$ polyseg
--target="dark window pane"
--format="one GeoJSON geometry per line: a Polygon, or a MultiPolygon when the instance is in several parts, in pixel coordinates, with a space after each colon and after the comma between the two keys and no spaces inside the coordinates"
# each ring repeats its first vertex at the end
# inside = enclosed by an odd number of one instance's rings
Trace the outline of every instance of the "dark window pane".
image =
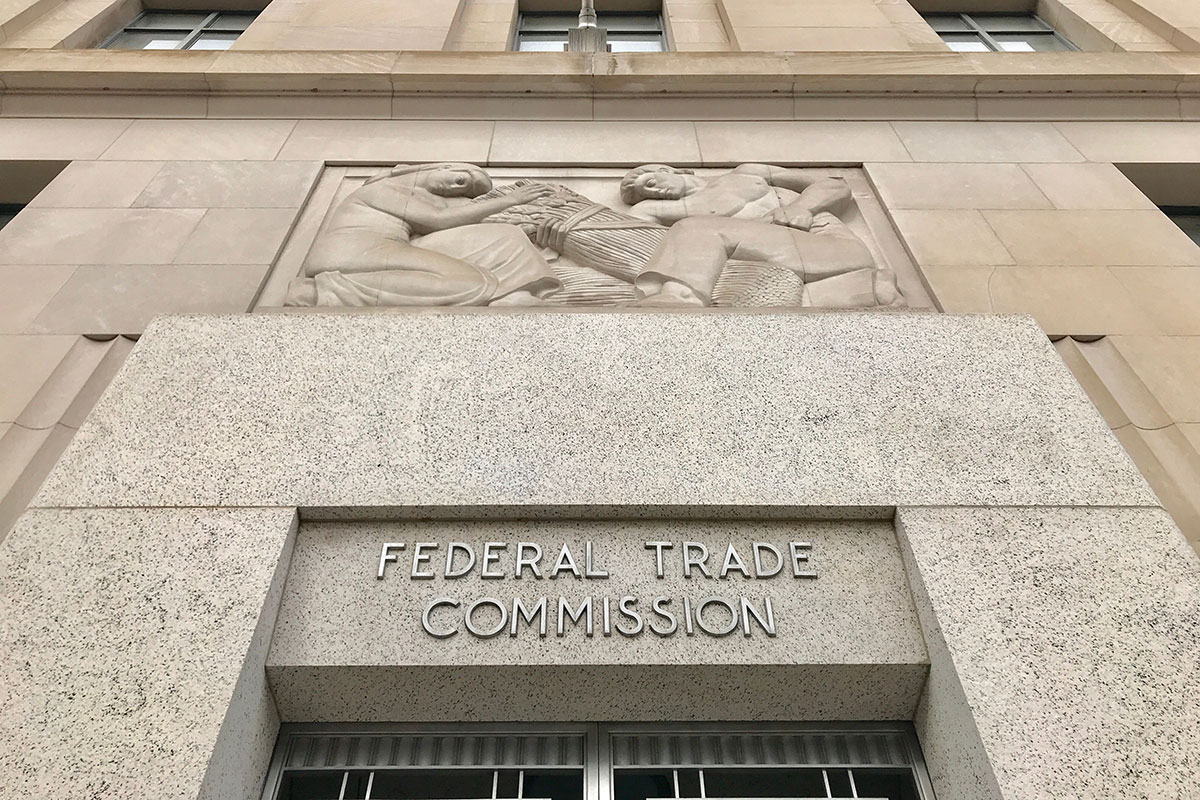
{"type": "Polygon", "coordinates": [[[989,32],[1039,32],[1051,30],[1050,26],[1035,16],[1030,14],[1022,15],[971,15],[971,17],[980,27],[989,32]]]}
{"type": "Polygon", "coordinates": [[[964,32],[970,30],[969,26],[965,23],[959,15],[925,15],[925,19],[930,26],[936,31],[941,32],[964,32]]]}
{"type": "Polygon", "coordinates": [[[1200,208],[1195,209],[1191,209],[1181,212],[1168,211],[1167,213],[1177,226],[1195,242],[1200,246],[1200,208]]]}
{"type": "Polygon", "coordinates": [[[183,13],[148,11],[135,20],[129,27],[140,28],[159,28],[192,29],[200,26],[209,15],[208,13],[183,13]]]}
{"type": "Polygon", "coordinates": [[[581,772],[576,771],[534,772],[526,771],[525,775],[523,796],[537,800],[583,800],[583,784],[581,772]]]}
{"type": "Polygon", "coordinates": [[[710,798],[728,797],[783,798],[816,797],[825,796],[824,781],[820,769],[705,769],[706,796],[710,798]]]}
{"type": "Polygon", "coordinates": [[[669,798],[674,796],[673,783],[670,772],[650,771],[619,771],[615,773],[614,786],[614,800],[647,800],[651,798],[669,798]]]}
{"type": "Polygon", "coordinates": [[[212,29],[244,31],[254,20],[257,15],[249,14],[221,13],[214,22],[208,27],[212,29]]]}
{"type": "Polygon", "coordinates": [[[395,800],[449,800],[473,798],[490,798],[492,791],[492,770],[406,770],[397,772],[377,771],[371,796],[395,800]]]}
{"type": "Polygon", "coordinates": [[[521,31],[537,32],[556,31],[561,31],[565,33],[566,29],[578,26],[578,14],[531,14],[521,16],[520,27],[521,31]]]}

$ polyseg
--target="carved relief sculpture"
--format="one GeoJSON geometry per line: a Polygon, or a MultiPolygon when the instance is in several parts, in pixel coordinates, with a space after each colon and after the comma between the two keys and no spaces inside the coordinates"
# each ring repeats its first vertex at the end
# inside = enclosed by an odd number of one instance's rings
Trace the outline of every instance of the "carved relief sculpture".
{"type": "Polygon", "coordinates": [[[892,272],[876,264],[870,250],[839,217],[852,198],[843,180],[770,165],[747,164],[723,174],[703,178],[690,171],[652,163],[629,171],[621,181],[621,199],[631,207],[628,213],[595,202],[563,186],[527,181],[494,188],[488,175],[475,165],[448,163],[397,167],[371,177],[337,207],[306,258],[303,277],[292,282],[286,304],[334,306],[562,305],[879,307],[904,305],[892,272]]]}

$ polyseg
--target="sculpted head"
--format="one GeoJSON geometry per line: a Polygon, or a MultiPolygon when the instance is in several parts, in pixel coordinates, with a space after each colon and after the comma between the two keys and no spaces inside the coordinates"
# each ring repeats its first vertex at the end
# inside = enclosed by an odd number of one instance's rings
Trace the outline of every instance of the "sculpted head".
{"type": "Polygon", "coordinates": [[[370,184],[381,180],[394,179],[423,188],[434,194],[445,197],[462,197],[473,198],[488,192],[492,187],[492,181],[484,170],[473,164],[457,162],[444,162],[440,163],[419,165],[399,165],[369,178],[365,183],[370,184]]]}
{"type": "Polygon", "coordinates": [[[661,164],[646,164],[633,169],[626,173],[620,185],[621,199],[631,206],[646,199],[673,200],[682,198],[696,187],[698,182],[692,170],[676,168],[661,164]]]}

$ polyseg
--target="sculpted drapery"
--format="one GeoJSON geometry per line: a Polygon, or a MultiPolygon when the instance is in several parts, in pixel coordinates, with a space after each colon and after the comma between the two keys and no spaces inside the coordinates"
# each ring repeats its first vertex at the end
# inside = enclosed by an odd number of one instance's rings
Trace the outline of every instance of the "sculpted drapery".
{"type": "Polygon", "coordinates": [[[633,305],[651,307],[770,306],[871,307],[903,305],[892,272],[877,265],[867,247],[839,217],[851,201],[850,191],[842,180],[769,165],[747,164],[717,176],[700,177],[690,171],[652,163],[629,171],[620,185],[627,212],[601,205],[565,187],[529,181],[495,188],[484,170],[470,164],[446,163],[391,168],[370,178],[336,207],[305,261],[304,276],[291,282],[288,306],[633,305]]]}

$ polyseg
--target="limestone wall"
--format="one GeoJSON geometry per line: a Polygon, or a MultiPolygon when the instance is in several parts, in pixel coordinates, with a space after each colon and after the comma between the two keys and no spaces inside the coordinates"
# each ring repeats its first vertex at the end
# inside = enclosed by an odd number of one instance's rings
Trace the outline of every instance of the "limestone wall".
{"type": "Polygon", "coordinates": [[[0,146],[9,160],[59,158],[72,162],[0,236],[0,275],[15,312],[3,315],[4,364],[7,486],[12,487],[32,460],[29,429],[47,430],[38,407],[46,381],[77,336],[136,336],[157,313],[250,310],[325,162],[376,164],[451,159],[487,165],[619,166],[659,160],[682,166],[720,166],[752,161],[798,165],[862,163],[894,227],[941,309],[951,313],[1032,313],[1046,333],[1086,352],[1113,347],[1120,371],[1063,353],[1193,542],[1200,541],[1194,502],[1200,432],[1200,386],[1195,368],[1200,340],[1200,252],[1113,163],[1200,163],[1200,122],[1027,122],[599,121],[0,119],[0,146]],[[1146,401],[1106,402],[1106,396],[1129,397],[1132,384],[1146,401]]]}
{"type": "MultiPolygon", "coordinates": [[[[946,52],[947,47],[921,19],[917,11],[945,11],[945,4],[928,0],[909,3],[904,0],[666,0],[661,5],[671,49],[686,51],[946,52]]],[[[233,47],[240,50],[432,50],[489,51],[510,49],[519,3],[507,0],[278,0],[250,4],[208,3],[204,8],[263,8],[259,17],[233,47]]],[[[1042,0],[1027,5],[1086,51],[1200,51],[1200,21],[1190,0],[1042,0]]],[[[135,0],[10,0],[0,5],[0,48],[92,48],[134,17],[145,6],[135,0]]],[[[537,5],[574,13],[578,5],[565,2],[537,5]]]]}

